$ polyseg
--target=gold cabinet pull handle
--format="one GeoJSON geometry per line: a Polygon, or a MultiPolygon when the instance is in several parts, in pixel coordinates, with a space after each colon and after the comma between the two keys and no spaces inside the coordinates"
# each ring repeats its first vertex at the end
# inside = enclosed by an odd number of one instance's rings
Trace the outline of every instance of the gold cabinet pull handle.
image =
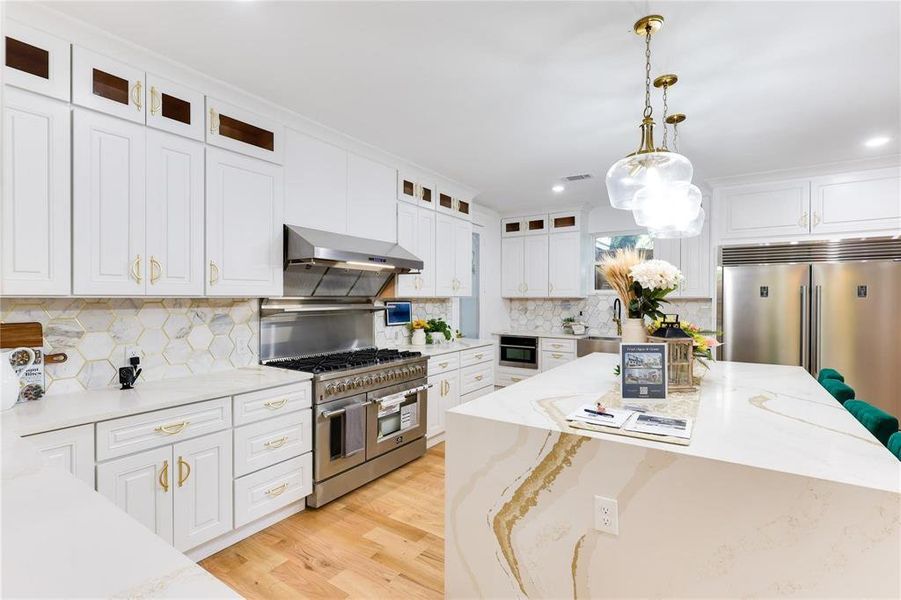
{"type": "Polygon", "coordinates": [[[157,114],[161,109],[161,96],[159,92],[155,86],[151,86],[150,93],[150,111],[151,115],[157,114]]]}
{"type": "Polygon", "coordinates": [[[265,492],[268,495],[272,497],[276,497],[282,494],[287,488],[289,484],[287,481],[279,486],[270,489],[265,492]]]}
{"type": "Polygon", "coordinates": [[[557,359],[562,358],[562,354],[557,353],[553,353],[552,356],[552,357],[557,359]]]}
{"type": "Polygon", "coordinates": [[[272,410],[276,410],[281,408],[285,406],[288,402],[288,398],[284,398],[279,400],[271,400],[264,403],[264,406],[272,410]]]}
{"type": "Polygon", "coordinates": [[[138,254],[132,264],[131,268],[131,272],[132,276],[138,284],[142,283],[142,277],[140,271],[141,256],[142,255],[138,254]]]}
{"type": "Polygon", "coordinates": [[[167,425],[162,425],[155,428],[155,431],[166,434],[170,435],[174,435],[183,432],[190,422],[186,420],[181,422],[167,425]]]}
{"type": "Polygon", "coordinates": [[[283,436],[275,440],[272,440],[265,443],[264,446],[268,448],[273,449],[279,448],[285,445],[288,440],[288,436],[283,436]]]}
{"type": "Polygon", "coordinates": [[[168,472],[169,465],[168,460],[165,460],[159,476],[159,482],[164,492],[168,492],[169,489],[168,472]]]}
{"type": "Polygon", "coordinates": [[[553,292],[554,287],[552,283],[549,283],[549,292],[553,292]]]}
{"type": "Polygon", "coordinates": [[[808,224],[808,213],[804,212],[800,218],[798,222],[799,227],[806,228],[807,228],[808,224]]]}
{"type": "Polygon", "coordinates": [[[211,259],[209,265],[210,274],[210,278],[209,282],[211,286],[218,282],[219,278],[220,272],[218,265],[211,259]]]}
{"type": "Polygon", "coordinates": [[[817,211],[814,211],[813,216],[813,221],[812,228],[814,228],[820,224],[820,217],[817,211]]]}
{"type": "Polygon", "coordinates": [[[189,477],[191,473],[191,468],[189,463],[183,460],[183,457],[179,456],[178,461],[179,478],[178,479],[178,486],[182,487],[189,477]],[[187,470],[186,473],[182,476],[184,466],[187,470]]]}
{"type": "Polygon", "coordinates": [[[132,94],[131,92],[132,99],[137,110],[140,111],[143,109],[142,97],[142,83],[139,79],[132,88],[132,94]]]}
{"type": "Polygon", "coordinates": [[[219,130],[220,122],[218,114],[216,110],[212,108],[209,109],[210,123],[210,133],[216,134],[219,130]]]}
{"type": "Polygon", "coordinates": [[[150,256],[150,276],[151,284],[156,284],[161,277],[162,272],[162,268],[160,263],[154,256],[150,256]]]}
{"type": "Polygon", "coordinates": [[[443,369],[447,367],[449,363],[447,362],[441,362],[443,363],[439,363],[439,367],[443,369]]]}
{"type": "Polygon", "coordinates": [[[483,379],[483,375],[476,375],[475,378],[476,381],[481,381],[483,379]]]}
{"type": "Polygon", "coordinates": [[[518,382],[523,380],[522,379],[518,377],[515,377],[511,376],[511,380],[514,382],[518,382]]]}

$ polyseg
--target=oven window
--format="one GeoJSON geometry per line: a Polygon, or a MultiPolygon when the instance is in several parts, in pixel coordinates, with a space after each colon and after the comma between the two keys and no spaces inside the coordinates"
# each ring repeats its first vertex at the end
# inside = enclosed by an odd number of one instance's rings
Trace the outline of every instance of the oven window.
{"type": "Polygon", "coordinates": [[[397,406],[379,412],[378,423],[379,437],[386,437],[409,429],[418,425],[418,402],[415,395],[412,398],[397,406]]]}

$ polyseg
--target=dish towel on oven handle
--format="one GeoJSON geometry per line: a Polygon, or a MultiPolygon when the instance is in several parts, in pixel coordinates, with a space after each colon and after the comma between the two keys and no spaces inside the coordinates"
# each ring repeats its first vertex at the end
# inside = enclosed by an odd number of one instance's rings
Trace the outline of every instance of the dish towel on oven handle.
{"type": "Polygon", "coordinates": [[[357,454],[365,449],[366,408],[366,404],[358,403],[346,407],[344,418],[344,456],[347,457],[357,454]]]}

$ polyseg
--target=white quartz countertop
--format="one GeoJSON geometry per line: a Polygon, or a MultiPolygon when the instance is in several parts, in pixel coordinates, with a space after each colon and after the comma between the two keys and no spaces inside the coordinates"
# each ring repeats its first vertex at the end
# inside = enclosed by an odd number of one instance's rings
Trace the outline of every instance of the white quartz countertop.
{"type": "Polygon", "coordinates": [[[612,369],[619,363],[619,355],[595,353],[451,409],[455,413],[521,425],[596,437],[621,443],[664,449],[672,452],[883,490],[901,492],[901,463],[801,367],[796,367],[730,362],[714,362],[701,383],[699,405],[690,446],[683,446],[571,428],[565,423],[565,415],[611,390],[619,382],[612,369]]]}
{"type": "Polygon", "coordinates": [[[522,330],[505,330],[503,331],[493,332],[493,335],[499,336],[504,335],[556,339],[580,339],[588,337],[588,333],[578,335],[565,333],[561,331],[557,332],[550,331],[522,330]]]}
{"type": "Polygon", "coordinates": [[[258,365],[212,373],[152,382],[139,382],[133,390],[122,390],[110,388],[55,395],[51,394],[37,401],[19,404],[2,414],[2,419],[11,423],[13,430],[21,436],[94,422],[252,391],[310,380],[313,374],[258,365]]]}
{"type": "Polygon", "coordinates": [[[490,339],[470,339],[464,338],[451,342],[447,342],[439,344],[428,344],[424,346],[419,346],[408,344],[401,345],[396,348],[402,350],[419,351],[425,356],[435,356],[481,347],[492,346],[496,344],[496,340],[490,339]]]}
{"type": "Polygon", "coordinates": [[[36,448],[26,439],[20,438],[11,428],[12,422],[4,419],[1,433],[2,437],[2,510],[0,518],[2,552],[0,594],[4,598],[70,598],[74,597],[109,598],[235,598],[239,595],[78,479],[60,469],[45,466],[36,448]]]}

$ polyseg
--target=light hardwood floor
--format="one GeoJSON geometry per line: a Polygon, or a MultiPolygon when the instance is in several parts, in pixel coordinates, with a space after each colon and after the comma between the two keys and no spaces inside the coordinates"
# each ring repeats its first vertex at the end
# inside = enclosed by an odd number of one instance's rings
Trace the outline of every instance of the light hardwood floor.
{"type": "Polygon", "coordinates": [[[444,443],[430,449],[425,456],[319,509],[308,509],[276,524],[202,561],[200,565],[247,598],[441,598],[444,590],[444,443]]]}

